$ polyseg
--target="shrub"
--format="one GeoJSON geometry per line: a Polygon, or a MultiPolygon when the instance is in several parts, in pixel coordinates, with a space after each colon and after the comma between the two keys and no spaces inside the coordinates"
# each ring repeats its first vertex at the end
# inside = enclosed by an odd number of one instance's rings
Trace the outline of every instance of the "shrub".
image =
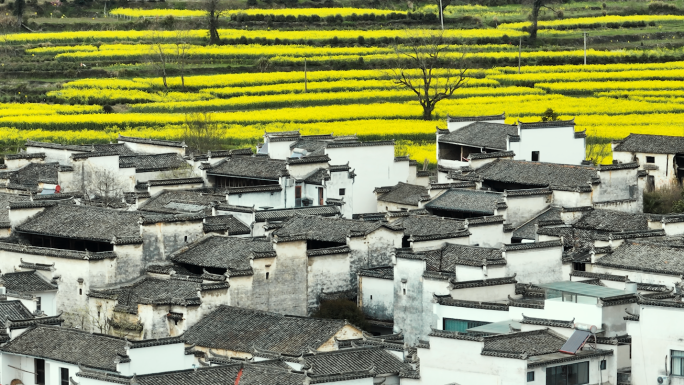
{"type": "Polygon", "coordinates": [[[345,319],[351,323],[365,330],[369,329],[369,325],[362,311],[358,308],[354,302],[346,299],[335,299],[337,300],[322,301],[318,310],[313,315],[313,317],[318,318],[341,319],[345,319]]]}
{"type": "Polygon", "coordinates": [[[112,113],[113,111],[113,107],[109,105],[104,105],[103,108],[103,112],[107,114],[112,113]]]}

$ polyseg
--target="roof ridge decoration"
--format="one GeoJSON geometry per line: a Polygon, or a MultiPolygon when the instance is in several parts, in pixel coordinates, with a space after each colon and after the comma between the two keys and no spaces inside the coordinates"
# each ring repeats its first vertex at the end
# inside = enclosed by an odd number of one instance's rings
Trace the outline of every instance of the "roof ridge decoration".
{"type": "Polygon", "coordinates": [[[506,116],[505,112],[501,112],[503,113],[499,115],[492,115],[470,116],[466,116],[454,117],[447,115],[447,122],[468,122],[473,121],[473,122],[493,120],[505,120],[506,116]]]}
{"type": "Polygon", "coordinates": [[[567,120],[562,120],[535,122],[528,122],[530,123],[521,122],[518,118],[517,123],[519,128],[523,129],[545,128],[560,127],[564,127],[575,126],[575,118],[567,120]]]}

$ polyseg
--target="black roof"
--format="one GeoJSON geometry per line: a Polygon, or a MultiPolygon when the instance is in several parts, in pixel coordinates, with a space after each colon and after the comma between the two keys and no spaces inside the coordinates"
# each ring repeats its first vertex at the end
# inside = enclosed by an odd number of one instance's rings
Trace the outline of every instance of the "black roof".
{"type": "Polygon", "coordinates": [[[286,164],[286,160],[276,160],[265,157],[235,156],[237,157],[226,158],[207,169],[207,174],[225,176],[232,176],[246,178],[273,180],[278,180],[282,175],[287,175],[286,164]]]}
{"type": "Polygon", "coordinates": [[[165,154],[141,154],[130,156],[120,156],[119,161],[119,168],[135,168],[136,172],[140,173],[142,172],[163,171],[179,169],[188,167],[188,163],[183,158],[180,154],[174,153],[169,153],[165,154]]]}
{"type": "Polygon", "coordinates": [[[463,233],[465,229],[464,221],[449,218],[445,218],[431,215],[409,215],[393,221],[393,225],[404,229],[405,235],[410,236],[417,240],[423,237],[430,237],[441,236],[450,237],[457,233],[463,233]]]}
{"type": "Polygon", "coordinates": [[[117,371],[116,363],[119,359],[123,362],[128,359],[125,348],[128,342],[124,339],[98,334],[93,334],[73,329],[40,325],[29,328],[20,335],[3,346],[0,351],[34,357],[49,359],[57,361],[70,363],[75,365],[79,364],[85,367],[110,371],[117,371]]]}
{"type": "Polygon", "coordinates": [[[550,223],[550,221],[560,221],[561,219],[560,212],[561,214],[561,209],[557,207],[549,207],[531,219],[519,226],[513,233],[512,238],[529,239],[533,240],[536,239],[536,226],[545,223],[543,222],[550,223]]]}
{"type": "Polygon", "coordinates": [[[7,327],[5,321],[8,320],[12,321],[32,319],[34,316],[25,305],[22,304],[20,300],[14,300],[8,301],[4,300],[0,302],[0,323],[4,329],[7,327]]]}
{"type": "Polygon", "coordinates": [[[494,215],[496,207],[505,208],[504,198],[503,193],[477,190],[457,189],[449,189],[425,205],[426,209],[435,209],[449,211],[464,212],[482,215],[494,215]]]}
{"type": "Polygon", "coordinates": [[[365,269],[361,269],[358,274],[361,276],[367,277],[384,279],[393,280],[394,276],[394,268],[391,266],[384,266],[380,267],[365,269]]]}
{"type": "Polygon", "coordinates": [[[21,195],[17,194],[7,193],[0,192],[0,224],[4,225],[9,226],[9,212],[7,208],[11,202],[25,202],[30,201],[30,197],[27,195],[21,195]]]}
{"type": "Polygon", "coordinates": [[[255,222],[274,221],[282,221],[298,215],[311,215],[329,217],[339,215],[340,213],[338,206],[328,205],[323,206],[315,206],[295,208],[260,210],[255,213],[255,222]]]}
{"type": "Polygon", "coordinates": [[[581,229],[604,231],[623,231],[648,230],[648,215],[639,213],[629,213],[610,210],[594,209],[584,214],[580,219],[573,223],[573,227],[581,229]]]}
{"type": "Polygon", "coordinates": [[[15,228],[20,232],[60,237],[105,242],[111,242],[115,236],[118,239],[140,239],[139,213],[87,206],[65,205],[60,204],[47,208],[15,228]]]}
{"type": "MultiPolygon", "coordinates": [[[[323,184],[323,181],[330,179],[330,175],[328,170],[324,168],[319,168],[312,171],[306,175],[297,180],[308,184],[321,185],[323,184]]],[[[302,158],[305,159],[307,158],[302,158]]]]}
{"type": "Polygon", "coordinates": [[[409,371],[413,370],[410,364],[404,362],[395,355],[380,347],[364,347],[360,348],[344,349],[336,351],[308,354],[303,357],[304,367],[313,371],[313,376],[336,374],[357,371],[366,371],[374,368],[376,375],[391,374],[398,374],[402,371],[409,371]]]}
{"type": "Polygon", "coordinates": [[[203,190],[162,190],[152,196],[141,205],[137,210],[164,213],[184,213],[193,212],[210,211],[211,204],[215,202],[220,203],[226,203],[226,197],[223,195],[209,193],[203,190]]]}
{"type": "Polygon", "coordinates": [[[201,280],[185,279],[161,279],[149,277],[145,277],[140,280],[131,284],[124,285],[109,289],[92,289],[88,295],[95,298],[107,298],[117,300],[117,308],[132,314],[137,314],[138,310],[138,304],[168,305],[189,306],[198,306],[202,303],[198,296],[198,292],[207,290],[228,289],[228,284],[213,283],[206,285],[202,284],[201,280]]]}
{"type": "Polygon", "coordinates": [[[426,187],[418,185],[414,185],[400,182],[397,185],[389,187],[389,190],[378,196],[377,200],[379,201],[388,202],[407,205],[418,206],[420,201],[429,200],[428,192],[426,187]]]}
{"type": "Polygon", "coordinates": [[[475,147],[483,147],[489,149],[506,150],[508,145],[507,135],[518,135],[518,127],[515,125],[509,125],[497,123],[492,123],[481,121],[477,121],[452,132],[438,137],[439,143],[449,143],[460,144],[475,147]]]}
{"type": "Polygon", "coordinates": [[[631,134],[624,139],[615,147],[613,151],[622,152],[648,153],[665,154],[669,154],[684,153],[684,137],[678,136],[631,134]]]}
{"type": "Polygon", "coordinates": [[[542,329],[538,330],[513,333],[494,336],[484,338],[484,347],[482,351],[482,355],[490,355],[502,357],[519,358],[509,356],[534,356],[546,354],[555,353],[563,346],[567,339],[561,335],[548,329],[542,329]]]}
{"type": "Polygon", "coordinates": [[[124,142],[136,143],[145,144],[155,145],[159,146],[176,147],[180,148],[187,147],[184,142],[164,140],[147,138],[143,138],[123,136],[119,134],[118,136],[118,140],[124,142]]]}
{"type": "Polygon", "coordinates": [[[663,244],[645,242],[641,242],[634,240],[626,240],[611,253],[607,254],[596,260],[597,265],[616,268],[620,269],[674,275],[680,275],[684,274],[684,247],[680,246],[670,246],[663,244]]]}
{"type": "Polygon", "coordinates": [[[0,179],[8,179],[10,185],[9,187],[30,189],[33,190],[37,188],[39,183],[43,183],[58,184],[58,172],[60,168],[59,163],[55,162],[53,163],[29,163],[17,169],[0,171],[0,179]]]}
{"type": "Polygon", "coordinates": [[[287,316],[269,312],[222,305],[203,318],[184,334],[186,342],[202,347],[229,350],[241,352],[252,352],[254,348],[287,355],[298,356],[312,349],[316,349],[328,341],[347,324],[344,320],[319,319],[305,317],[287,316]]]}
{"type": "Polygon", "coordinates": [[[313,216],[295,216],[284,222],[282,227],[272,234],[279,238],[284,239],[301,236],[303,239],[342,243],[346,243],[346,236],[364,236],[382,227],[393,228],[389,225],[381,222],[372,222],[339,218],[329,218],[313,216]]]}
{"type": "Polygon", "coordinates": [[[471,173],[474,176],[478,176],[482,178],[486,181],[491,181],[543,187],[554,187],[558,186],[573,187],[587,187],[598,178],[597,170],[593,167],[587,166],[567,165],[551,163],[533,162],[505,159],[498,159],[488,164],[483,166],[471,173]]]}
{"type": "Polygon", "coordinates": [[[32,293],[48,291],[55,291],[59,288],[57,286],[49,282],[39,274],[34,271],[27,271],[23,272],[17,272],[2,274],[0,278],[8,292],[17,293],[32,293]]]}
{"type": "Polygon", "coordinates": [[[242,235],[251,233],[251,228],[239,220],[232,215],[219,215],[215,216],[209,216],[204,219],[204,229],[205,233],[216,232],[221,232],[228,231],[228,235],[242,235]]]}
{"type": "Polygon", "coordinates": [[[268,240],[256,238],[248,238],[228,237],[211,234],[203,237],[180,249],[169,256],[169,259],[175,262],[204,267],[221,268],[228,269],[230,273],[247,272],[251,274],[250,260],[253,256],[253,252],[258,252],[260,253],[269,252],[273,253],[272,243],[268,240]]]}

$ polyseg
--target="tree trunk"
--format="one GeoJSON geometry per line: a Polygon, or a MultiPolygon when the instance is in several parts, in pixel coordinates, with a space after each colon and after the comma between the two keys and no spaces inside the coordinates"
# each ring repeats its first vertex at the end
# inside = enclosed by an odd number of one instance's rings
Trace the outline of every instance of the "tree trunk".
{"type": "Polygon", "coordinates": [[[543,4],[543,0],[534,0],[532,7],[531,20],[531,24],[529,32],[531,40],[535,40],[537,36],[538,22],[538,18],[540,9],[543,4]]]}
{"type": "Polygon", "coordinates": [[[435,107],[425,106],[423,108],[423,120],[429,121],[432,120],[432,112],[434,108],[435,107]]]}
{"type": "Polygon", "coordinates": [[[218,18],[215,14],[215,10],[211,10],[209,13],[209,22],[210,44],[212,45],[216,45],[220,44],[220,37],[218,31],[218,18]]]}

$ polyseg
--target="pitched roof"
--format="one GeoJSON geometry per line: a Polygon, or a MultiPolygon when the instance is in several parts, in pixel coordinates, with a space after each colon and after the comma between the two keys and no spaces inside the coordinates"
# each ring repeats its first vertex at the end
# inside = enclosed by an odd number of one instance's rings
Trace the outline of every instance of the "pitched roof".
{"type": "Polygon", "coordinates": [[[684,137],[678,136],[631,134],[624,139],[616,146],[613,151],[622,152],[657,153],[655,154],[669,154],[684,153],[684,137]]]}
{"type": "MultiPolygon", "coordinates": [[[[542,329],[538,330],[513,333],[494,336],[484,338],[484,346],[482,352],[483,355],[488,355],[504,357],[509,356],[518,356],[527,355],[532,356],[555,353],[563,346],[567,339],[560,335],[548,329],[542,329]]],[[[510,357],[514,359],[519,357],[510,357]]]]}
{"type": "Polygon", "coordinates": [[[74,364],[79,364],[89,368],[99,369],[109,371],[116,371],[116,363],[120,358],[122,362],[128,358],[125,347],[128,342],[124,339],[98,334],[93,334],[73,329],[40,325],[36,325],[28,329],[2,347],[0,351],[47,359],[74,364]]]}
{"type": "Polygon", "coordinates": [[[170,305],[187,306],[198,306],[202,303],[198,296],[198,292],[207,290],[222,289],[227,289],[229,284],[218,284],[214,283],[207,285],[202,284],[201,280],[183,279],[161,279],[149,277],[145,277],[131,284],[119,286],[111,289],[92,289],[88,295],[95,298],[100,298],[105,297],[117,300],[117,309],[124,310],[132,314],[137,314],[138,310],[138,304],[170,305]]]}
{"type": "Polygon", "coordinates": [[[587,166],[567,165],[551,163],[533,162],[505,159],[498,159],[490,163],[479,168],[471,173],[474,176],[479,176],[485,180],[523,185],[545,187],[587,187],[598,178],[597,170],[593,167],[587,166]]]}
{"type": "Polygon", "coordinates": [[[366,371],[372,368],[377,375],[390,374],[397,374],[401,371],[409,371],[413,369],[410,364],[404,362],[395,355],[380,347],[365,347],[361,348],[345,349],[337,351],[316,353],[303,356],[304,368],[310,368],[313,372],[313,376],[328,375],[356,371],[366,371]]]}
{"type": "Polygon", "coordinates": [[[188,163],[184,160],[180,154],[174,153],[169,153],[165,154],[141,154],[130,156],[119,156],[119,168],[135,168],[136,172],[140,173],[140,172],[163,171],[179,169],[188,167],[188,163]]]}
{"type": "Polygon", "coordinates": [[[256,238],[242,238],[221,236],[210,234],[199,239],[171,254],[168,258],[175,262],[198,266],[207,267],[228,269],[229,273],[246,272],[251,273],[250,260],[254,252],[273,252],[272,243],[268,240],[256,238]]]}
{"type": "Polygon", "coordinates": [[[0,192],[0,224],[5,224],[9,225],[9,212],[7,208],[11,202],[26,202],[30,201],[30,197],[27,195],[22,195],[7,193],[0,192]]]}
{"type": "Polygon", "coordinates": [[[141,205],[137,210],[144,211],[148,211],[164,213],[181,213],[207,211],[210,209],[212,203],[226,203],[226,199],[225,195],[214,194],[208,193],[203,190],[162,190],[152,196],[141,205]]]}
{"type": "Polygon", "coordinates": [[[418,185],[414,185],[400,182],[397,185],[390,187],[388,191],[377,197],[378,201],[388,202],[409,205],[418,206],[420,201],[429,200],[428,192],[426,187],[418,185]]]}
{"type": "Polygon", "coordinates": [[[556,207],[549,207],[531,219],[519,226],[513,233],[512,238],[529,239],[533,240],[536,239],[536,232],[537,226],[541,227],[545,223],[549,223],[559,221],[561,221],[561,209],[556,207]]]}
{"type": "Polygon", "coordinates": [[[505,207],[504,198],[503,193],[477,190],[454,189],[450,189],[445,192],[426,204],[425,207],[429,209],[433,209],[473,213],[483,215],[493,215],[497,207],[505,207]]]}
{"type": "Polygon", "coordinates": [[[17,169],[0,171],[0,179],[8,179],[10,186],[20,187],[22,186],[28,189],[33,189],[37,188],[39,183],[43,183],[58,184],[58,172],[60,167],[59,163],[55,162],[53,163],[29,163],[17,169]]]}
{"type": "Polygon", "coordinates": [[[256,310],[221,305],[214,311],[203,318],[184,334],[187,343],[209,348],[223,349],[241,352],[252,352],[254,348],[287,355],[298,356],[311,348],[316,349],[329,340],[346,325],[345,320],[336,320],[289,316],[256,310]]]}
{"type": "Polygon", "coordinates": [[[4,300],[0,302],[0,324],[4,330],[7,326],[5,322],[7,320],[25,320],[34,318],[34,316],[25,305],[24,306],[20,300],[12,300],[10,301],[4,300]]]}
{"type": "Polygon", "coordinates": [[[603,231],[623,231],[648,230],[648,215],[639,213],[630,213],[608,210],[595,209],[586,213],[578,220],[572,224],[574,228],[603,231]]]}
{"type": "Polygon", "coordinates": [[[315,206],[295,208],[259,210],[255,214],[255,222],[274,221],[282,221],[297,215],[308,215],[323,216],[327,217],[339,215],[341,210],[336,206],[327,205],[323,206],[315,206]]]}
{"type": "Polygon", "coordinates": [[[18,272],[8,273],[0,275],[0,280],[4,283],[4,287],[10,292],[17,293],[31,293],[49,291],[55,291],[58,289],[57,285],[52,284],[34,271],[27,271],[23,272],[18,272]]]}
{"type": "Polygon", "coordinates": [[[634,240],[625,240],[620,246],[614,249],[612,253],[604,255],[596,260],[596,264],[601,266],[617,268],[627,270],[676,275],[684,274],[684,247],[678,246],[669,246],[662,244],[642,242],[634,240]]]}
{"type": "Polygon", "coordinates": [[[220,231],[218,232],[228,231],[228,235],[242,235],[251,233],[250,227],[239,220],[232,215],[218,215],[216,216],[209,216],[204,219],[204,229],[205,233],[213,232],[220,231]]]}
{"type": "Polygon", "coordinates": [[[147,144],[160,146],[175,147],[181,148],[183,147],[187,147],[184,142],[164,140],[147,138],[143,138],[123,136],[119,134],[118,136],[118,140],[124,142],[147,144]]]}
{"type": "Polygon", "coordinates": [[[361,269],[358,274],[361,276],[367,277],[384,279],[393,280],[394,276],[394,268],[391,266],[384,266],[380,267],[365,269],[361,269]]]}
{"type": "Polygon", "coordinates": [[[459,144],[475,147],[484,147],[489,149],[506,150],[508,145],[507,140],[508,135],[518,135],[518,127],[515,125],[509,125],[497,123],[492,123],[481,121],[477,121],[447,134],[438,137],[439,142],[459,144]]]}
{"type": "Polygon", "coordinates": [[[46,209],[29,219],[24,223],[16,228],[19,232],[31,233],[59,237],[105,242],[111,242],[114,237],[118,239],[140,239],[140,226],[138,222],[141,214],[135,212],[114,210],[89,206],[65,205],[60,204],[46,209]]]}
{"type": "Polygon", "coordinates": [[[286,160],[277,160],[264,157],[237,156],[235,157],[227,158],[213,165],[207,170],[207,174],[226,176],[233,176],[247,178],[274,180],[278,180],[282,175],[287,175],[286,164],[286,160]]]}
{"type": "MultiPolygon", "coordinates": [[[[319,168],[313,171],[297,180],[309,184],[322,185],[324,180],[330,180],[330,175],[327,169],[323,168],[319,168]]],[[[302,158],[305,159],[307,158],[302,158]]]]}
{"type": "Polygon", "coordinates": [[[346,236],[361,236],[366,235],[382,227],[392,227],[382,222],[372,222],[339,218],[328,218],[312,216],[296,216],[283,223],[283,227],[272,233],[279,238],[284,239],[295,236],[302,236],[303,239],[342,243],[346,243],[346,236]]]}
{"type": "Polygon", "coordinates": [[[445,218],[432,215],[410,215],[396,220],[392,224],[398,227],[403,227],[405,235],[411,236],[416,240],[426,237],[442,236],[449,237],[453,236],[458,233],[464,233],[466,229],[464,221],[449,218],[445,218]]]}

